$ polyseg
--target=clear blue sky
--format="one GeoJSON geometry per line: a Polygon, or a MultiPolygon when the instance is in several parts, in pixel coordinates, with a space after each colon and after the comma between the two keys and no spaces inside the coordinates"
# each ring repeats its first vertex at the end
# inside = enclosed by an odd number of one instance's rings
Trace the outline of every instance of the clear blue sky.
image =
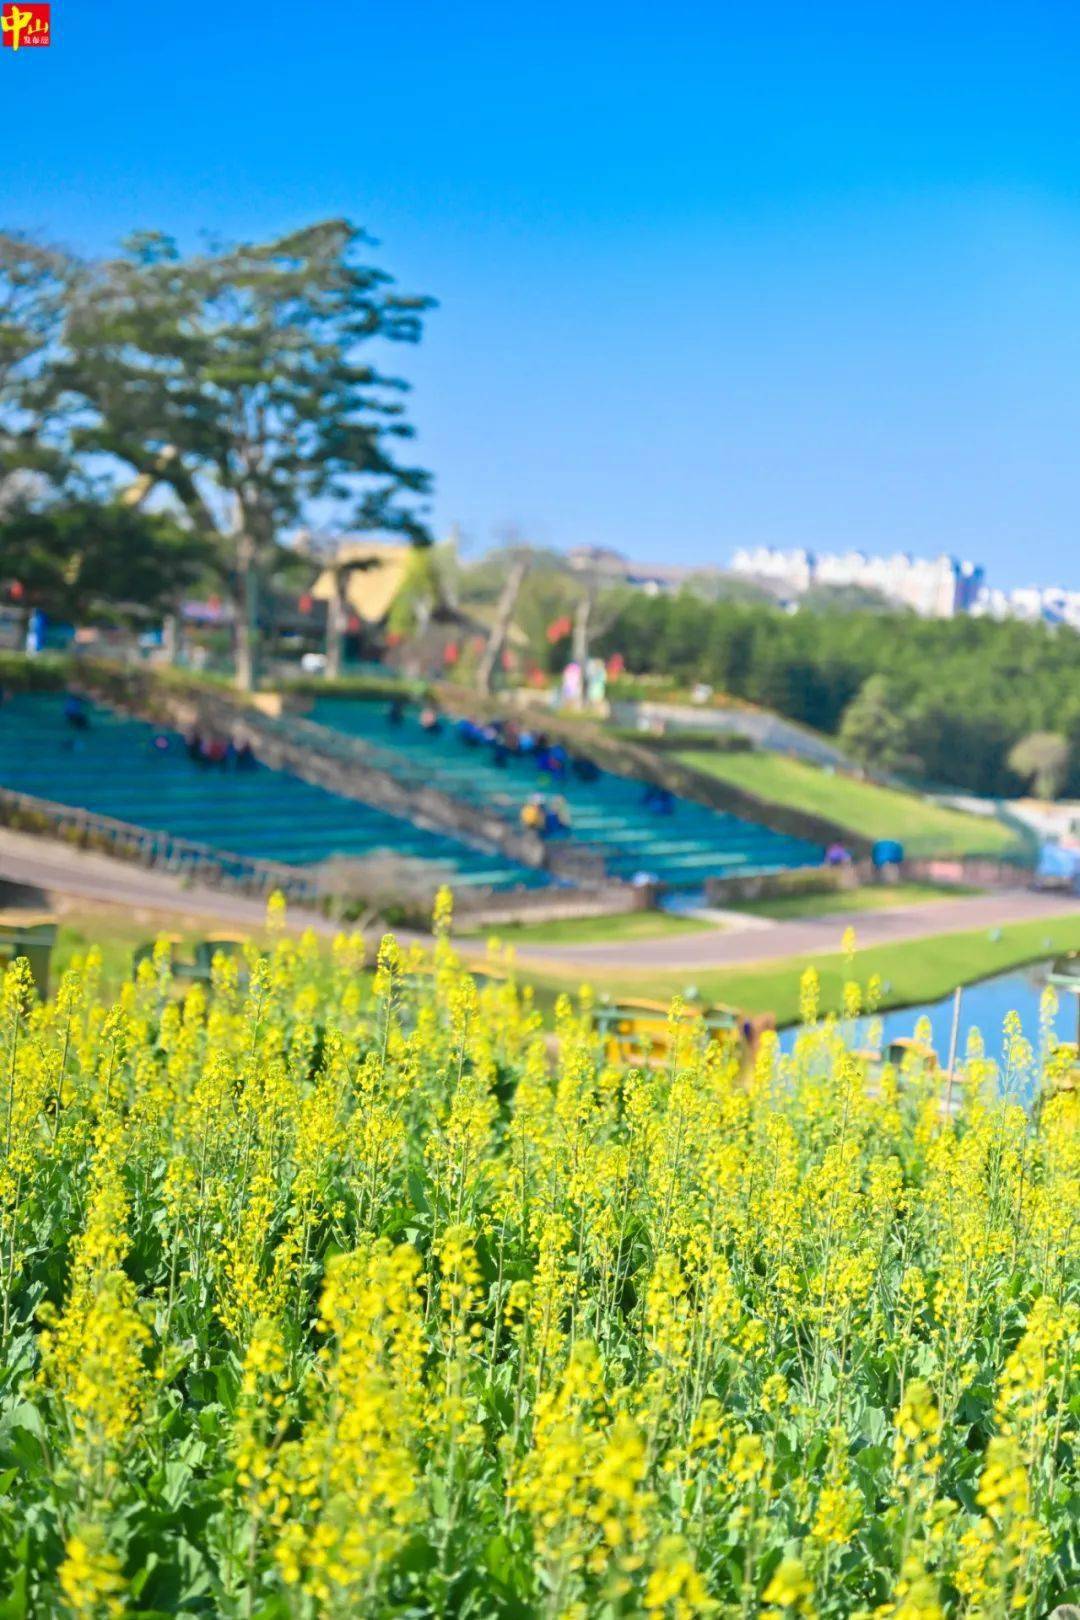
{"type": "Polygon", "coordinates": [[[253,0],[53,0],[53,46],[46,52],[0,53],[4,153],[0,219],[96,252],[134,227],[165,227],[192,245],[200,228],[235,237],[269,234],[317,217],[345,213],[381,238],[383,260],[403,284],[441,299],[421,351],[404,353],[422,459],[437,473],[439,526],[457,521],[478,546],[510,523],[544,543],[607,543],[643,558],[722,563],[739,542],[954,551],[984,560],[997,583],[1056,580],[1080,588],[1080,21],[1071,4],[711,4],[611,4],[253,0]]]}

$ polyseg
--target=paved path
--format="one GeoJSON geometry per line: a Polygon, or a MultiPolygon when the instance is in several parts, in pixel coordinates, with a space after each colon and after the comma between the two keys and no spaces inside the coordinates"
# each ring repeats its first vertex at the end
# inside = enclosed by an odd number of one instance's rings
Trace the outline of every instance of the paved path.
{"type": "MultiPolygon", "coordinates": [[[[594,970],[698,970],[771,961],[802,954],[823,955],[839,950],[845,928],[855,927],[860,947],[916,939],[946,932],[995,927],[1009,923],[1075,915],[1080,948],[1080,901],[1072,897],[1010,891],[804,920],[743,927],[606,944],[533,947],[518,951],[521,960],[538,966],[561,965],[594,970]]],[[[186,884],[171,874],[152,871],[100,854],[67,848],[59,843],[0,827],[0,876],[64,896],[215,921],[255,929],[266,919],[264,902],[227,891],[186,884]]],[[[334,934],[338,927],[319,915],[292,908],[293,921],[324,934],[334,934]]],[[[402,940],[415,937],[397,929],[402,940]]]]}
{"type": "Polygon", "coordinates": [[[991,928],[1005,924],[1075,915],[1077,923],[1077,943],[1080,947],[1080,901],[1076,897],[1042,894],[1019,890],[930,901],[885,910],[856,912],[811,919],[776,922],[770,930],[697,932],[661,939],[560,947],[520,947],[521,962],[568,965],[593,970],[614,969],[695,970],[762,963],[805,954],[819,956],[839,951],[845,929],[854,927],[860,948],[916,939],[942,933],[991,928]]]}
{"type": "MultiPolygon", "coordinates": [[[[819,765],[847,768],[849,763],[837,745],[828,737],[798,725],[769,710],[738,706],[726,707],[669,703],[647,699],[614,701],[613,716],[622,723],[634,726],[640,717],[648,721],[658,721],[691,732],[744,736],[760,748],[801,758],[819,765]]],[[[693,748],[692,740],[685,746],[693,748]]]]}
{"type": "MultiPolygon", "coordinates": [[[[264,901],[207,886],[190,884],[171,874],[150,870],[106,855],[66,847],[61,843],[0,827],[0,878],[40,888],[48,892],[96,902],[107,902],[132,910],[144,909],[169,912],[256,928],[265,922],[266,907],[264,901]]],[[[335,926],[321,916],[294,908],[295,918],[323,933],[337,932],[335,926]]]]}

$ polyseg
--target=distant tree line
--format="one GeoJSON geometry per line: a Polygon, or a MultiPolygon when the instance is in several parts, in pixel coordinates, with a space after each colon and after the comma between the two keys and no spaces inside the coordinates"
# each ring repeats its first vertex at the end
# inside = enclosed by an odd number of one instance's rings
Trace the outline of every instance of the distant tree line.
{"type": "Polygon", "coordinates": [[[691,593],[654,597],[627,592],[601,642],[606,653],[620,652],[630,673],[661,673],[688,684],[700,681],[840,738],[865,763],[981,794],[1011,795],[1030,787],[1041,793],[1080,795],[1080,638],[1070,629],[965,618],[926,621],[909,614],[800,612],[792,615],[766,606],[731,602],[705,603],[691,593]]]}

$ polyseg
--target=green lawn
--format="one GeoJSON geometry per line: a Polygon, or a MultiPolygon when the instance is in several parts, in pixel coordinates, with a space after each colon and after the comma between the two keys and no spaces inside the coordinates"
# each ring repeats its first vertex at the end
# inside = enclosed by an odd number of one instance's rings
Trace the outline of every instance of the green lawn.
{"type": "MultiPolygon", "coordinates": [[[[113,996],[132,976],[133,951],[165,934],[177,939],[178,958],[190,961],[195,943],[221,931],[248,936],[265,950],[272,942],[263,929],[240,926],[226,922],[218,924],[211,918],[193,920],[168,912],[141,909],[135,916],[118,906],[88,903],[67,908],[58,921],[56,942],[50,959],[50,984],[54,993],[61,977],[77,957],[83,957],[92,946],[101,953],[102,985],[113,996]]],[[[328,936],[319,936],[319,950],[329,956],[331,940],[328,936]]],[[[182,981],[182,989],[188,989],[188,981],[182,981]]]]}
{"type": "MultiPolygon", "coordinates": [[[[585,980],[608,994],[664,999],[692,988],[698,998],[728,1003],[750,1012],[773,1011],[781,1025],[797,1017],[800,976],[810,964],[819,971],[824,1009],[839,1009],[847,969],[840,954],[792,958],[755,967],[672,973],[662,967],[662,937],[705,925],[656,913],[638,913],[604,923],[659,922],[657,971],[595,974],[577,966],[554,972],[548,963],[541,974],[524,968],[520,977],[536,984],[541,1005],[548,1007],[560,990],[575,990],[585,980]]],[[[910,1005],[941,998],[959,985],[1080,947],[1080,914],[1007,926],[1001,929],[958,932],[858,951],[855,960],[854,974],[863,984],[875,972],[885,984],[884,1007],[910,1005]]],[[[177,932],[186,938],[204,935],[212,925],[187,930],[167,916],[145,917],[140,923],[110,908],[87,908],[62,919],[52,965],[52,985],[73,957],[93,943],[102,948],[105,980],[113,990],[129,977],[132,947],[162,931],[177,932]]],[[[547,935],[556,925],[535,925],[534,943],[571,942],[569,933],[547,935]]],[[[524,942],[524,929],[503,937],[524,942]]],[[[585,919],[560,928],[584,928],[585,919]]]]}
{"type": "Polygon", "coordinates": [[[666,937],[707,930],[716,926],[700,920],[656,911],[643,911],[604,917],[582,918],[493,927],[484,931],[484,935],[494,935],[509,944],[532,944],[545,945],[607,943],[666,937]]]}
{"type": "Polygon", "coordinates": [[[913,855],[1003,854],[1019,847],[1015,832],[994,818],[970,815],[928,802],[919,797],[831,771],[785,756],[763,752],[716,753],[703,750],[685,750],[676,755],[686,765],[770,802],[818,815],[866,839],[897,838],[913,855]]]}
{"type": "Polygon", "coordinates": [[[750,902],[741,902],[729,909],[780,920],[795,919],[892,908],[942,899],[947,896],[974,893],[970,888],[951,887],[947,890],[931,884],[902,883],[815,894],[795,894],[750,902]]]}
{"type": "Polygon", "coordinates": [[[171,915],[153,913],[145,920],[136,920],[119,909],[88,907],[66,913],[60,921],[50,963],[50,980],[54,990],[61,976],[72,964],[74,957],[83,956],[92,945],[101,952],[103,985],[113,994],[131,977],[132,957],[134,949],[166,932],[182,940],[186,949],[194,940],[216,931],[210,918],[201,929],[185,928],[171,915]]]}
{"type": "MultiPolygon", "coordinates": [[[[857,951],[853,974],[864,986],[872,974],[879,973],[884,986],[883,1007],[913,1005],[942,998],[955,987],[1080,947],[1080,914],[1006,926],[1000,929],[957,932],[857,951]]],[[[839,1010],[848,970],[839,953],[814,957],[795,957],[754,967],[679,972],[665,971],[660,961],[652,974],[588,974],[579,966],[554,975],[545,967],[543,982],[548,989],[572,989],[585,978],[610,995],[664,999],[693,989],[697,999],[727,1003],[749,1012],[773,1012],[781,1026],[798,1018],[800,976],[808,966],[814,966],[820,975],[822,1010],[839,1010]]]]}

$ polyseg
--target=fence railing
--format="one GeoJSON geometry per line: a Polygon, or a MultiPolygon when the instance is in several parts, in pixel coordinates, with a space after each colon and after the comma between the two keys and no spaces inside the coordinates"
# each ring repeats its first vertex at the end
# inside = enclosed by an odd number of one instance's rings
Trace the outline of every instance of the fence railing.
{"type": "MultiPolygon", "coordinates": [[[[220,850],[213,846],[5,788],[0,788],[0,826],[48,837],[75,848],[120,859],[157,872],[259,898],[279,890],[292,904],[335,913],[339,902],[355,902],[358,898],[351,885],[338,883],[333,872],[310,872],[281,863],[220,850]]],[[[464,888],[455,895],[455,911],[472,927],[521,921],[599,916],[644,909],[655,903],[656,891],[616,882],[586,881],[579,886],[500,891],[464,888]]],[[[423,928],[429,915],[431,895],[416,897],[409,909],[410,919],[423,928]]]]}
{"type": "Polygon", "coordinates": [[[77,848],[107,854],[153,870],[261,897],[279,890],[289,901],[316,906],[327,897],[316,876],[291,865],[223,850],[159,830],[146,828],[84,809],[68,806],[6,788],[0,788],[0,823],[13,829],[47,834],[77,848]]]}
{"type": "MultiPolygon", "coordinates": [[[[519,805],[511,800],[503,804],[458,778],[447,798],[467,805],[484,819],[483,830],[491,841],[493,819],[507,830],[499,839],[501,847],[521,858],[533,846],[548,871],[569,881],[603,882],[607,875],[606,854],[602,846],[569,836],[539,846],[534,838],[519,831],[519,805]]],[[[377,770],[389,776],[417,796],[430,790],[433,776],[429,767],[408,759],[399,752],[344,733],[302,717],[287,715],[266,718],[265,723],[273,733],[350,766],[377,770]]]]}

